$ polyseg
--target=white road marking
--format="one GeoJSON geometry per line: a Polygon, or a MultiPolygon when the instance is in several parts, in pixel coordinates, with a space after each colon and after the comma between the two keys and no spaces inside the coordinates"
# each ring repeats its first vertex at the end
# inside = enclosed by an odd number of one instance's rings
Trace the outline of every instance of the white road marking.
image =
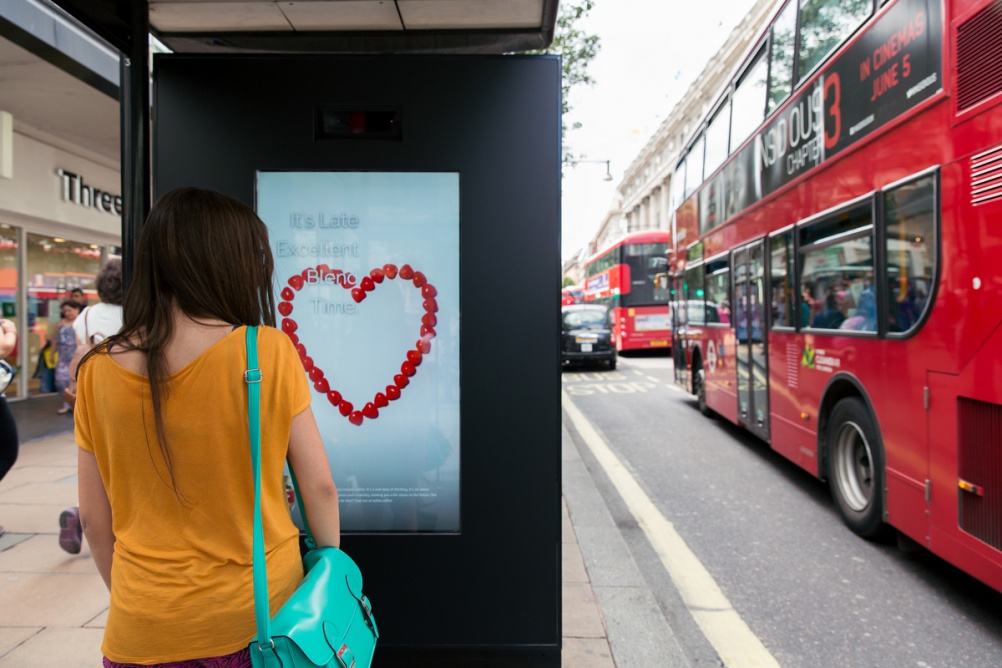
{"type": "Polygon", "coordinates": [[[666,387],[671,390],[679,392],[684,392],[684,390],[678,386],[673,384],[667,384],[666,387]]]}
{"type": "Polygon", "coordinates": [[[779,668],[780,665],[742,619],[709,573],[670,523],[657,508],[606,442],[576,406],[566,392],[562,392],[562,404],[577,431],[605,471],[660,558],[691,614],[725,666],[732,668],[779,668]]]}

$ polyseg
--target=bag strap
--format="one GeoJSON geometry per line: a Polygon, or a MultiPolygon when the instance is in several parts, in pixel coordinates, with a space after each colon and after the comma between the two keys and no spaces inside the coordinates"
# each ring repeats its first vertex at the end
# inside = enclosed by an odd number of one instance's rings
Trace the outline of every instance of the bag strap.
{"type": "MultiPolygon", "coordinates": [[[[246,338],[247,369],[243,375],[248,389],[248,422],[254,483],[253,568],[253,585],[258,648],[262,653],[266,666],[279,666],[270,630],[270,611],[261,502],[261,438],[260,385],[263,376],[258,364],[257,326],[247,326],[246,338]]],[[[291,463],[289,469],[306,533],[306,542],[310,549],[316,548],[316,543],[307,523],[305,507],[291,463]]]]}
{"type": "Polygon", "coordinates": [[[261,436],[260,413],[260,386],[262,375],[258,364],[257,343],[257,326],[247,326],[246,338],[247,370],[243,373],[247,388],[248,422],[254,487],[253,563],[253,585],[258,648],[262,653],[266,666],[277,660],[270,631],[270,611],[261,504],[261,436]]]}

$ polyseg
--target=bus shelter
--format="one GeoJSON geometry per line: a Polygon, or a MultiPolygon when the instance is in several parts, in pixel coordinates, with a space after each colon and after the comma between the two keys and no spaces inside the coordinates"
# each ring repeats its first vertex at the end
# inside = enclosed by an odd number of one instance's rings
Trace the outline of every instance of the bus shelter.
{"type": "Polygon", "coordinates": [[[546,286],[559,281],[560,171],[560,62],[557,58],[503,55],[548,47],[553,37],[558,0],[453,1],[177,2],[54,0],[59,6],[120,51],[122,257],[127,281],[138,235],[153,198],[177,186],[194,185],[224,191],[253,206],[271,229],[281,300],[282,326],[310,350],[315,407],[333,468],[342,466],[344,549],[360,563],[380,626],[379,665],[450,665],[559,666],[560,657],[560,440],[558,296],[546,286]],[[359,336],[361,318],[384,324],[414,312],[418,318],[406,332],[412,349],[384,391],[355,397],[353,411],[328,379],[363,375],[336,367],[345,357],[363,358],[391,326],[376,326],[372,337],[359,336]],[[343,336],[365,341],[362,352],[324,358],[326,342],[343,336]],[[154,35],[173,52],[156,58],[152,100],[148,35],[154,35]],[[400,450],[405,443],[420,444],[414,453],[400,450]]]}

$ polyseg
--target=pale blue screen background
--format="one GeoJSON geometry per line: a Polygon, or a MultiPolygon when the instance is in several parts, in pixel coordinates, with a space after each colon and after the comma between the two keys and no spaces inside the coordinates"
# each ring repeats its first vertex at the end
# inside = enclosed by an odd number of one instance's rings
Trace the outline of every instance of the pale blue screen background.
{"type": "MultiPolygon", "coordinates": [[[[430,349],[398,399],[379,409],[379,417],[355,426],[338,412],[326,395],[312,389],[312,404],[340,494],[342,530],[352,532],[459,532],[460,383],[459,379],[459,174],[443,173],[258,172],[257,179],[257,213],[267,225],[276,266],[275,295],[278,303],[290,277],[318,264],[353,273],[359,281],[373,269],[407,264],[424,274],[437,291],[437,322],[430,349]]],[[[425,312],[421,291],[399,276],[384,280],[358,304],[341,285],[307,285],[293,294],[291,319],[298,323],[297,336],[332,387],[359,411],[400,374],[407,350],[415,350],[425,312]]]]}

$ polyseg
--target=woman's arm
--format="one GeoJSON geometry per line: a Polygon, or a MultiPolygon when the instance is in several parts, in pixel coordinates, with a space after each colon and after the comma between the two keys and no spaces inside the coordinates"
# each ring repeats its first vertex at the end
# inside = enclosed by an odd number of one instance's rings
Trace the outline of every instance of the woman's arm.
{"type": "Polygon", "coordinates": [[[104,486],[94,454],[79,448],[78,459],[78,484],[80,520],[96,566],[109,591],[111,587],[111,575],[112,557],[116,538],[113,531],[111,506],[104,486]]]}
{"type": "Polygon", "coordinates": [[[340,547],[340,526],[337,488],[331,476],[329,464],[320,434],[311,407],[293,417],[288,453],[288,458],[296,477],[310,528],[318,546],[340,547]]]}
{"type": "Polygon", "coordinates": [[[16,345],[17,336],[16,331],[16,326],[14,322],[8,319],[4,319],[0,321],[0,358],[7,357],[16,345]]]}

